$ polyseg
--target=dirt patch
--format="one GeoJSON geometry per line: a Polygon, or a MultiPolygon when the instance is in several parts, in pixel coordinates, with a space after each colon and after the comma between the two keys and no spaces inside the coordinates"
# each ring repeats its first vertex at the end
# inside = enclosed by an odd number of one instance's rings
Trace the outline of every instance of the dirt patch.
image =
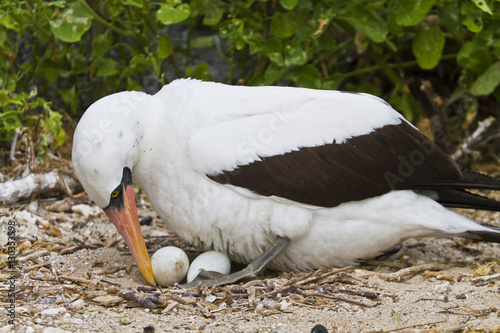
{"type": "MultiPolygon", "coordinates": [[[[500,244],[476,243],[461,239],[427,239],[407,242],[409,248],[400,259],[393,261],[372,261],[357,267],[314,271],[297,274],[268,272],[262,279],[225,287],[184,289],[178,287],[157,289],[147,286],[117,231],[101,211],[88,205],[88,198],[80,197],[59,202],[43,201],[19,207],[0,208],[1,228],[0,241],[5,245],[8,221],[16,221],[16,259],[21,275],[17,278],[16,325],[2,326],[0,332],[152,332],[192,331],[215,332],[309,332],[317,324],[322,324],[331,332],[432,332],[498,331],[500,327],[500,244]]],[[[180,246],[192,257],[197,251],[171,233],[151,209],[148,202],[139,195],[139,218],[151,216],[153,222],[142,227],[150,253],[166,245],[180,246]]],[[[2,282],[2,323],[10,319],[4,306],[9,304],[8,291],[10,274],[7,266],[8,256],[4,245],[0,278],[2,282]]],[[[499,225],[500,213],[476,212],[462,212],[482,222],[499,225]]]]}

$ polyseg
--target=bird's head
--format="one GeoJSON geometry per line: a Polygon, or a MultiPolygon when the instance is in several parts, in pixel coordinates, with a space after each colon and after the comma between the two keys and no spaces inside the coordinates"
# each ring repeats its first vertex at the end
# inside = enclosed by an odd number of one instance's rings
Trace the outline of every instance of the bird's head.
{"type": "Polygon", "coordinates": [[[81,119],[74,133],[72,159],[74,170],[85,190],[92,200],[103,209],[111,221],[119,231],[130,250],[144,278],[151,284],[155,285],[152,267],[139,224],[132,182],[132,172],[138,160],[141,143],[144,133],[144,116],[147,111],[141,112],[143,102],[151,96],[144,93],[136,92],[122,92],[102,98],[89,107],[81,119]]]}

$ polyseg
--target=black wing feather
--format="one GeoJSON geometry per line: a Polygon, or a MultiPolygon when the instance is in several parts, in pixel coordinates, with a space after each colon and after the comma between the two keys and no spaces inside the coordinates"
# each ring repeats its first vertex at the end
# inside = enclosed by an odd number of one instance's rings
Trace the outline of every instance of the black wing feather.
{"type": "Polygon", "coordinates": [[[334,207],[344,202],[364,199],[380,195],[396,189],[406,189],[431,183],[456,181],[462,178],[460,170],[456,164],[431,141],[411,125],[405,122],[399,124],[385,126],[367,134],[348,139],[343,143],[333,143],[315,147],[306,147],[280,155],[270,156],[246,165],[242,165],[231,171],[224,171],[215,175],[208,175],[209,178],[222,184],[230,184],[246,188],[265,196],[276,196],[307,204],[325,207],[334,207]]]}
{"type": "Polygon", "coordinates": [[[463,174],[456,163],[418,130],[403,120],[399,125],[388,125],[375,130],[368,134],[350,138],[343,143],[332,143],[315,147],[303,147],[285,154],[266,157],[247,165],[241,165],[237,169],[207,176],[211,179],[222,184],[230,184],[249,189],[263,196],[276,196],[302,203],[325,207],[334,207],[344,202],[361,200],[383,194],[393,190],[411,189],[420,190],[432,189],[479,188],[494,187],[500,190],[500,182],[493,186],[490,178],[484,175],[467,172],[463,174]]]}

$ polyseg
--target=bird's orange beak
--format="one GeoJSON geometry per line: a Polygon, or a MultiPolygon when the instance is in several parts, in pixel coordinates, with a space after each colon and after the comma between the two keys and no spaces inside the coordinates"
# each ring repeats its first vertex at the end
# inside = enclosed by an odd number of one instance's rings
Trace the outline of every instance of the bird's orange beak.
{"type": "Polygon", "coordinates": [[[110,207],[104,211],[122,236],[125,242],[129,248],[133,256],[140,271],[146,280],[152,285],[156,286],[151,263],[145,244],[139,223],[133,187],[129,185],[123,188],[123,206],[120,210],[110,207]]]}

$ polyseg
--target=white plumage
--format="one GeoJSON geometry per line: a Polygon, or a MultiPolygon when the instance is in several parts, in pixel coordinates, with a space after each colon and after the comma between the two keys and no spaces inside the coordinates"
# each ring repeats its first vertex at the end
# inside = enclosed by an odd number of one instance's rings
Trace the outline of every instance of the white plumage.
{"type": "MultiPolygon", "coordinates": [[[[298,151],[302,148],[345,144],[349,139],[366,135],[386,126],[409,123],[384,101],[371,95],[284,87],[241,87],[190,80],[176,80],[153,96],[135,92],[124,92],[106,97],[93,104],[83,116],[74,136],[73,164],[77,175],[91,198],[101,207],[110,205],[110,195],[120,183],[124,166],[132,169],[132,179],[149,197],[155,210],[173,231],[188,242],[202,249],[226,252],[234,261],[247,263],[271,246],[278,236],[290,238],[291,242],[286,252],[271,263],[272,268],[299,270],[352,264],[359,260],[375,256],[395,246],[408,237],[462,235],[472,230],[488,232],[492,230],[448,210],[430,198],[410,190],[390,191],[384,194],[331,207],[320,206],[275,195],[264,195],[244,187],[218,182],[208,178],[224,171],[238,171],[240,167],[275,156],[298,151]]],[[[343,177],[329,174],[324,177],[343,177]]]]}

